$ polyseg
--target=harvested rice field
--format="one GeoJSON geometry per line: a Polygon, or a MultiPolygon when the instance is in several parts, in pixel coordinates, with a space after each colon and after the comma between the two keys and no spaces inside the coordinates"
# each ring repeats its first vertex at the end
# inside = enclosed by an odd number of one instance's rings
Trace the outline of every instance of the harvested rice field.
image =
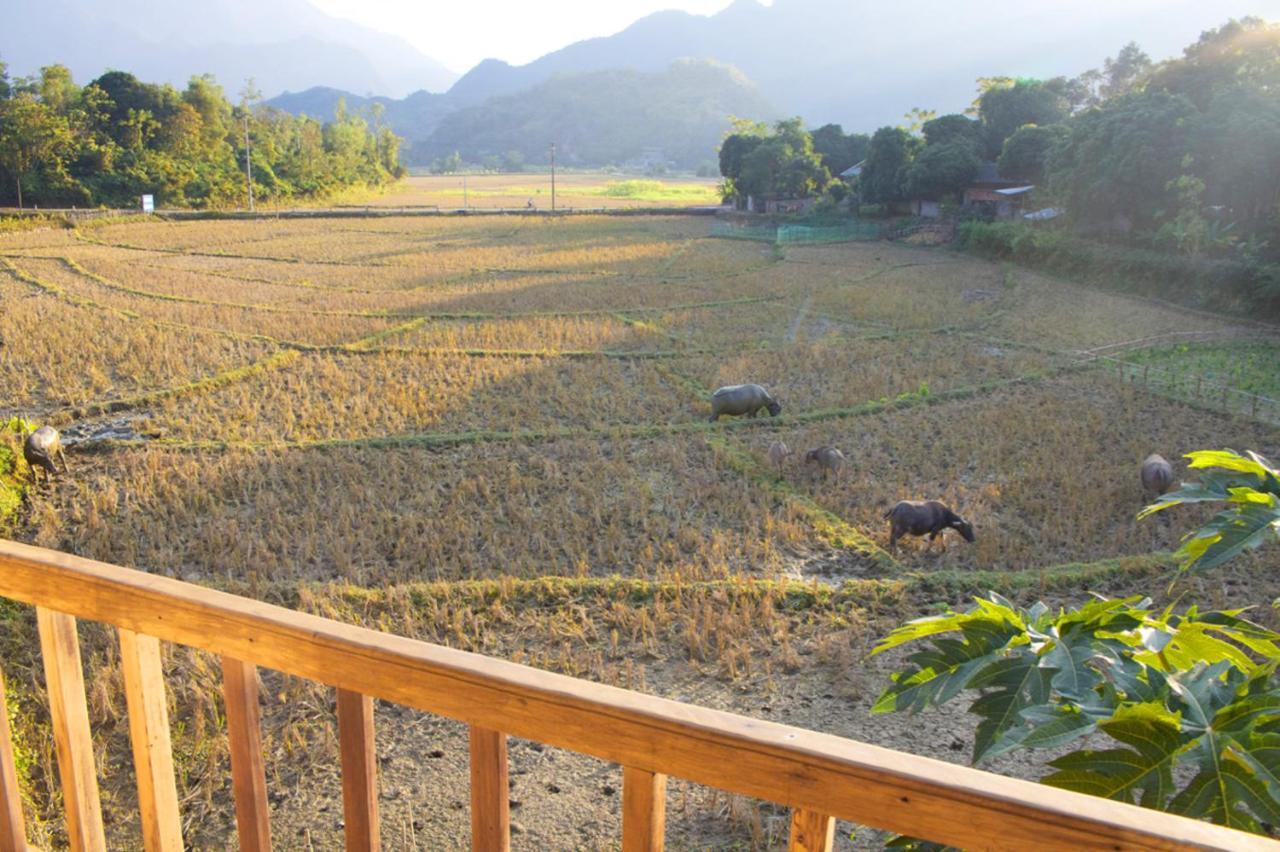
{"type": "MultiPolygon", "coordinates": [[[[91,222],[72,229],[0,233],[0,421],[19,416],[62,429],[71,471],[28,489],[6,536],[530,665],[963,762],[974,723],[958,710],[870,717],[867,710],[900,658],[866,657],[875,640],[901,621],[992,588],[1018,599],[1079,604],[1090,592],[1171,596],[1168,554],[1206,513],[1184,509],[1142,522],[1138,465],[1147,454],[1227,447],[1280,457],[1279,410],[1202,389],[1237,383],[1242,394],[1271,394],[1276,334],[1255,325],[1082,286],[943,249],[878,242],[804,247],[715,239],[704,216],[384,216],[362,218],[91,222]],[[885,511],[900,499],[942,499],[976,526],[977,541],[906,539],[891,553],[885,511]],[[780,415],[709,420],[711,391],[740,382],[764,384],[782,406],[780,415]],[[805,462],[805,451],[827,445],[842,449],[848,464],[830,477],[805,462]],[[1179,394],[1147,381],[1152,369],[1183,376],[1179,394]],[[775,440],[793,451],[777,468],[767,454],[775,440]]],[[[264,722],[273,829],[279,848],[340,849],[342,838],[331,689],[264,672],[264,722]]],[[[381,705],[378,714],[384,841],[388,849],[453,849],[466,837],[466,729],[449,721],[381,705]]],[[[520,741],[511,745],[514,848],[614,848],[619,826],[619,767],[520,741]]],[[[185,837],[191,849],[226,849],[234,837],[216,659],[176,647],[166,650],[185,837]]],[[[117,653],[106,629],[82,631],[110,847],[141,848],[117,653]]],[[[787,810],[675,782],[668,788],[668,843],[674,848],[777,848],[787,841],[787,810]]],[[[30,732],[48,731],[32,611],[6,603],[0,653],[14,714],[30,732]]],[[[52,746],[35,734],[18,738],[29,825],[43,847],[65,846],[52,746]]],[[[1260,552],[1194,587],[1206,606],[1251,606],[1280,597],[1275,553],[1260,552]]],[[[445,179],[413,179],[414,206],[454,204],[445,179]]],[[[579,207],[630,204],[582,179],[565,185],[579,207]]],[[[522,187],[469,185],[471,202],[524,202],[522,187]]],[[[840,848],[874,847],[882,836],[841,824],[840,848]]],[[[1036,762],[1011,754],[990,768],[1034,778],[1036,762]]],[[[20,449],[11,431],[0,449],[20,449]]]]}

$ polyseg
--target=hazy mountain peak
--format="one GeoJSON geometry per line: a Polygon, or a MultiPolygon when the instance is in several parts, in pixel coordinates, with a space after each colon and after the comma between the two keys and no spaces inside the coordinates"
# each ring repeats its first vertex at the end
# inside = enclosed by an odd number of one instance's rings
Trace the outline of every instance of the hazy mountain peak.
{"type": "Polygon", "coordinates": [[[46,0],[40,3],[21,3],[6,11],[5,27],[0,28],[0,53],[15,75],[35,73],[41,66],[59,62],[70,67],[76,79],[84,83],[111,68],[126,69],[145,80],[183,85],[193,74],[212,73],[231,91],[237,90],[245,78],[253,77],[259,89],[268,94],[318,85],[397,96],[424,88],[440,91],[452,84],[457,75],[400,38],[325,14],[306,0],[207,0],[195,6],[161,0],[117,0],[107,5],[94,0],[46,0]]]}

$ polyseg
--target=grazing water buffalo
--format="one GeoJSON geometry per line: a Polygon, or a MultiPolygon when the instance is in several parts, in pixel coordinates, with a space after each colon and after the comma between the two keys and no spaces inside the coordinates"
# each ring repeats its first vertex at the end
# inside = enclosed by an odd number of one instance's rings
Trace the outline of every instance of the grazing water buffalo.
{"type": "Polygon", "coordinates": [[[1144,460],[1141,467],[1141,481],[1145,493],[1153,497],[1159,497],[1171,489],[1173,482],[1173,470],[1169,462],[1161,455],[1153,453],[1144,460]]]}
{"type": "Polygon", "coordinates": [[[830,446],[825,446],[810,450],[806,454],[805,463],[816,463],[821,471],[824,479],[830,474],[839,474],[846,461],[844,454],[837,448],[830,446]]]}
{"type": "Polygon", "coordinates": [[[746,415],[754,418],[761,408],[766,408],[771,416],[777,416],[781,410],[781,405],[761,386],[754,383],[721,387],[714,392],[711,397],[712,413],[709,421],[714,422],[722,415],[746,415]]]}
{"type": "Polygon", "coordinates": [[[968,542],[973,543],[976,539],[972,525],[939,501],[903,501],[899,502],[882,517],[891,521],[889,548],[895,550],[897,541],[904,533],[917,536],[930,535],[930,546],[941,532],[949,528],[955,529],[968,542]]]}
{"type": "Polygon", "coordinates": [[[782,472],[783,464],[790,455],[792,450],[782,441],[773,441],[768,450],[768,456],[771,463],[780,474],[782,472]]]}
{"type": "Polygon", "coordinates": [[[36,469],[44,469],[46,481],[52,473],[56,473],[55,459],[61,462],[63,474],[68,470],[58,431],[52,427],[47,425],[39,428],[26,437],[23,447],[24,458],[32,470],[34,479],[36,469]]]}

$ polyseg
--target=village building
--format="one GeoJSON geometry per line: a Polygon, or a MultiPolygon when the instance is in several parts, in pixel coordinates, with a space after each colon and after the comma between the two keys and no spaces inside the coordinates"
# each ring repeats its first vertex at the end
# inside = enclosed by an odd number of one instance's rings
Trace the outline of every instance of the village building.
{"type": "Polygon", "coordinates": [[[995,218],[1005,219],[1019,216],[1030,199],[1035,186],[1019,181],[1013,181],[1000,176],[997,162],[984,162],[963,194],[962,205],[967,208],[987,208],[995,218]]]}

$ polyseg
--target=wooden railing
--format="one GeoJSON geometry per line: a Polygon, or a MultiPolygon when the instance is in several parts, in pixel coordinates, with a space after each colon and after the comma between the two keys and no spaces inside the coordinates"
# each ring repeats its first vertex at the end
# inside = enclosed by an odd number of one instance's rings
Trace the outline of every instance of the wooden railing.
{"type": "MultiPolygon", "coordinates": [[[[118,629],[144,839],[147,850],[178,850],[182,845],[159,643],[162,639],[221,655],[237,829],[242,850],[268,850],[271,840],[260,730],[257,667],[262,666],[336,687],[347,849],[370,850],[379,848],[373,698],[435,713],[470,724],[472,847],[484,850],[508,849],[507,737],[518,736],[623,765],[622,850],[654,850],[662,848],[667,775],[791,807],[791,850],[830,850],[836,817],[970,849],[1280,849],[1280,844],[1258,836],[831,736],[614,688],[345,624],[125,568],[0,540],[0,596],[35,605],[70,843],[74,849],[103,850],[105,844],[75,619],[105,622],[118,629]]],[[[0,850],[25,849],[24,826],[3,703],[0,699],[0,850]]]]}

